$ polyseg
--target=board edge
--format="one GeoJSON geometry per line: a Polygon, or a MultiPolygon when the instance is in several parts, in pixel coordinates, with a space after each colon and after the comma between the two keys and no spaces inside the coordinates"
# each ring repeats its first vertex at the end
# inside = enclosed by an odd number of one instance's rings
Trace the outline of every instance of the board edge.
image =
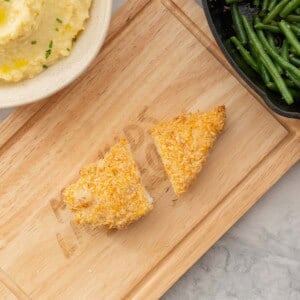
{"type": "Polygon", "coordinates": [[[292,135],[287,135],[287,137],[280,142],[246,177],[227,196],[202,220],[152,269],[125,297],[125,299],[155,299],[160,297],[200,258],[258,201],[296,162],[300,160],[299,139],[292,135]],[[239,189],[244,189],[253,193],[245,203],[238,211],[232,199],[239,189]],[[268,182],[264,181],[264,189],[253,189],[251,185],[247,186],[256,175],[260,171],[260,178],[268,178],[268,182]],[[281,168],[280,172],[270,172],[271,176],[265,176],[275,155],[278,159],[279,163],[275,169],[281,168]],[[205,246],[201,248],[201,242],[207,233],[213,236],[205,246]],[[211,220],[218,220],[226,218],[227,222],[215,224],[211,220]],[[287,153],[282,161],[282,153],[287,153]],[[203,232],[202,227],[209,227],[203,232]],[[210,222],[211,226],[203,225],[210,222]],[[231,206],[236,209],[231,209],[231,206]]]}
{"type": "MultiPolygon", "coordinates": [[[[15,111],[8,116],[0,125],[0,153],[2,148],[8,141],[12,140],[15,135],[24,128],[29,121],[41,110],[50,102],[46,100],[50,100],[53,99],[53,96],[35,103],[23,106],[17,107],[15,111]]],[[[104,43],[103,48],[107,47],[115,38],[117,36],[130,24],[149,3],[154,0],[143,0],[137,1],[133,0],[129,0],[113,15],[110,27],[106,38],[104,43]]],[[[103,49],[99,53],[97,57],[102,53],[103,49]]]]}

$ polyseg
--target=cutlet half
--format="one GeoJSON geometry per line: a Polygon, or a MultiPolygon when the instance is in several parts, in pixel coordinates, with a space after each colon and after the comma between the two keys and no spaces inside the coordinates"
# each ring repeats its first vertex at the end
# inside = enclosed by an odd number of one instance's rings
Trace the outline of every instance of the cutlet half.
{"type": "Polygon", "coordinates": [[[197,112],[179,116],[169,121],[164,121],[157,124],[150,130],[161,158],[174,190],[177,195],[184,193],[189,187],[204,165],[210,149],[211,149],[217,137],[223,129],[225,121],[225,106],[220,106],[207,113],[197,112]]]}
{"type": "Polygon", "coordinates": [[[151,198],[142,185],[140,174],[132,156],[129,145],[126,140],[123,140],[112,147],[103,159],[89,165],[81,170],[79,180],[65,189],[63,193],[63,199],[74,214],[76,222],[80,224],[88,224],[96,226],[103,225],[111,229],[113,228],[120,229],[125,227],[148,213],[153,207],[151,198]]]}

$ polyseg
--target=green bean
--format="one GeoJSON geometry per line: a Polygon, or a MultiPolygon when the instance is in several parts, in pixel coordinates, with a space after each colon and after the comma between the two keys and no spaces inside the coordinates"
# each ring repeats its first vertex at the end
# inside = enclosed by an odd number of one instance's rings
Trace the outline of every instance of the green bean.
{"type": "Polygon", "coordinates": [[[269,32],[277,33],[281,33],[281,31],[279,27],[275,25],[269,25],[261,23],[257,23],[256,25],[255,23],[255,29],[262,30],[271,31],[269,32]]]}
{"type": "Polygon", "coordinates": [[[290,105],[294,102],[293,97],[286,85],[280,74],[278,72],[274,64],[270,58],[267,54],[259,40],[254,30],[245,16],[242,16],[242,20],[249,39],[253,44],[253,45],[257,52],[262,62],[270,74],[279,90],[286,102],[286,103],[290,105]]]}
{"type": "MultiPolygon", "coordinates": [[[[281,50],[278,50],[275,43],[274,37],[269,33],[268,32],[267,39],[268,41],[270,46],[278,53],[280,53],[283,58],[288,62],[289,60],[289,45],[286,39],[285,41],[284,39],[281,50]]],[[[297,80],[293,75],[288,72],[287,73],[288,75],[291,80],[290,81],[286,81],[288,87],[289,86],[300,87],[300,80],[297,80]]],[[[265,83],[270,82],[264,77],[263,76],[263,72],[259,72],[262,76],[262,78],[265,83]]],[[[254,19],[255,25],[259,24],[259,20],[258,17],[254,17],[254,19]]],[[[280,73],[284,71],[280,68],[281,69],[278,69],[279,65],[277,64],[275,64],[277,68],[280,73]]],[[[264,26],[268,26],[270,25],[266,25],[264,26]]]]}
{"type": "Polygon", "coordinates": [[[243,1],[241,0],[225,0],[226,4],[230,4],[228,5],[235,3],[239,3],[243,1]]]}
{"type": "Polygon", "coordinates": [[[295,66],[300,67],[300,59],[295,57],[292,55],[290,55],[289,59],[295,66]]]}
{"type": "Polygon", "coordinates": [[[255,48],[254,49],[253,42],[252,44],[250,40],[248,44],[249,46],[250,52],[253,58],[258,58],[258,55],[255,48]]]}
{"type": "Polygon", "coordinates": [[[266,11],[268,8],[270,0],[263,0],[262,5],[262,11],[266,11]]]}
{"type": "Polygon", "coordinates": [[[234,36],[230,38],[230,40],[235,46],[247,64],[251,66],[254,70],[258,71],[258,66],[257,64],[248,51],[248,50],[245,49],[242,44],[238,39],[236,36],[234,36]]]}
{"type": "Polygon", "coordinates": [[[297,87],[293,81],[289,79],[285,79],[285,84],[286,82],[287,87],[297,87]]]}
{"type": "Polygon", "coordinates": [[[269,11],[273,10],[277,3],[277,0],[271,0],[269,5],[268,8],[269,11]]]}
{"type": "Polygon", "coordinates": [[[281,56],[287,61],[289,61],[289,45],[286,39],[285,39],[282,44],[281,52],[281,56]]]}
{"type": "Polygon", "coordinates": [[[288,88],[289,87],[295,88],[296,86],[293,82],[292,80],[288,79],[284,79],[285,82],[288,88]]]}
{"type": "Polygon", "coordinates": [[[259,6],[260,4],[260,0],[253,0],[253,5],[255,6],[259,6]]]}
{"type": "Polygon", "coordinates": [[[292,45],[290,48],[290,53],[296,56],[298,56],[297,51],[292,45]]]}
{"type": "Polygon", "coordinates": [[[275,83],[271,82],[269,83],[267,83],[267,87],[271,90],[274,91],[279,92],[279,91],[275,83]]]}
{"type": "MultiPolygon", "coordinates": [[[[295,84],[294,84],[292,80],[288,79],[284,79],[285,83],[286,83],[287,87],[295,88],[296,87],[297,88],[295,84]]],[[[274,82],[270,82],[268,83],[272,83],[274,82]]]]}
{"type": "Polygon", "coordinates": [[[296,50],[299,56],[300,54],[300,43],[293,31],[291,30],[290,25],[283,20],[281,22],[280,20],[279,26],[281,30],[284,34],[286,37],[288,41],[296,50]]]}
{"type": "MultiPolygon", "coordinates": [[[[270,31],[268,32],[283,34],[279,27],[276,25],[272,25],[264,24],[260,22],[259,22],[254,25],[255,29],[259,30],[270,31]]],[[[294,33],[298,36],[300,36],[300,26],[298,26],[294,24],[289,24],[294,33]]]]}
{"type": "MultiPolygon", "coordinates": [[[[297,99],[299,99],[300,97],[300,91],[293,89],[288,90],[290,91],[291,95],[297,99]]],[[[267,84],[267,87],[271,90],[277,92],[279,92],[279,90],[277,86],[272,82],[271,82],[267,84]]]]}
{"type": "Polygon", "coordinates": [[[284,8],[281,12],[280,15],[280,17],[284,18],[286,17],[293,11],[300,6],[300,0],[290,0],[290,1],[284,8]]]}
{"type": "Polygon", "coordinates": [[[272,34],[268,33],[267,35],[267,39],[271,47],[277,52],[278,52],[278,50],[276,46],[275,40],[272,34]]]}
{"type": "Polygon", "coordinates": [[[297,22],[299,23],[300,21],[300,15],[294,15],[292,14],[286,17],[286,21],[298,23],[297,22]]]}
{"type": "Polygon", "coordinates": [[[293,22],[292,25],[297,27],[300,28],[300,23],[296,22],[293,22]]]}
{"type": "Polygon", "coordinates": [[[298,36],[300,36],[300,27],[296,26],[292,24],[290,24],[290,27],[294,33],[298,36]]]}
{"type": "MultiPolygon", "coordinates": [[[[289,72],[287,71],[286,73],[288,78],[290,78],[290,81],[286,80],[287,86],[291,87],[295,87],[300,88],[300,80],[297,80],[297,78],[289,72]]],[[[287,40],[284,40],[283,43],[281,50],[281,54],[283,58],[287,61],[289,61],[289,46],[287,40]]]]}
{"type": "Polygon", "coordinates": [[[300,15],[300,8],[298,8],[295,10],[296,14],[300,15]]]}
{"type": "Polygon", "coordinates": [[[261,77],[265,84],[269,83],[270,81],[270,76],[265,66],[261,63],[260,58],[259,60],[260,62],[258,66],[261,77]]]}
{"type": "Polygon", "coordinates": [[[266,68],[262,62],[263,61],[259,58],[257,58],[257,59],[259,63],[258,62],[259,73],[264,83],[266,84],[271,81],[270,75],[266,68]]]}
{"type": "Polygon", "coordinates": [[[300,80],[300,70],[297,68],[292,64],[283,59],[277,52],[273,50],[271,46],[269,44],[263,32],[262,31],[258,31],[257,34],[258,34],[258,38],[261,43],[263,47],[266,51],[274,60],[276,62],[285,70],[289,71],[290,72],[299,80],[300,80]]]}
{"type": "MultiPolygon", "coordinates": [[[[275,41],[273,36],[269,33],[267,36],[267,38],[269,45],[273,48],[274,52],[275,50],[278,54],[279,52],[276,46],[275,41]]],[[[282,70],[281,66],[276,63],[275,64],[275,65],[277,69],[280,74],[283,74],[283,70],[282,70]]]]}
{"type": "Polygon", "coordinates": [[[253,16],[253,21],[254,25],[255,25],[259,23],[261,23],[260,18],[256,15],[257,16],[253,16]]]}
{"type": "Polygon", "coordinates": [[[247,42],[247,36],[242,23],[241,19],[241,15],[238,8],[237,4],[233,4],[231,7],[232,17],[233,24],[238,38],[242,44],[246,44],[247,42]]]}
{"type": "Polygon", "coordinates": [[[269,23],[277,17],[284,7],[288,4],[290,0],[281,0],[267,15],[262,22],[266,24],[269,23]]]}
{"type": "MultiPolygon", "coordinates": [[[[300,81],[295,78],[291,73],[287,72],[286,73],[288,78],[290,78],[291,83],[289,83],[290,86],[294,85],[296,87],[300,89],[300,81]]],[[[286,80],[287,86],[288,84],[286,80]]]]}
{"type": "Polygon", "coordinates": [[[261,60],[255,48],[251,42],[250,40],[249,45],[251,54],[253,58],[257,59],[258,68],[259,72],[260,75],[265,84],[271,81],[270,76],[267,70],[261,61],[261,60]]]}

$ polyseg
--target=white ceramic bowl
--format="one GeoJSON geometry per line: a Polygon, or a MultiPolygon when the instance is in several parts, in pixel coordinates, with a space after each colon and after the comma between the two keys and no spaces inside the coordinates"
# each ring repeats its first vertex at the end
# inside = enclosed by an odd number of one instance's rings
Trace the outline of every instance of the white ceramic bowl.
{"type": "Polygon", "coordinates": [[[47,97],[57,92],[65,87],[81,75],[92,62],[98,53],[104,41],[110,24],[112,4],[112,0],[94,0],[90,12],[90,17],[86,24],[86,28],[80,36],[71,52],[70,56],[59,61],[34,78],[16,83],[5,84],[1,83],[0,88],[0,108],[4,108],[22,105],[38,101],[47,97]]]}

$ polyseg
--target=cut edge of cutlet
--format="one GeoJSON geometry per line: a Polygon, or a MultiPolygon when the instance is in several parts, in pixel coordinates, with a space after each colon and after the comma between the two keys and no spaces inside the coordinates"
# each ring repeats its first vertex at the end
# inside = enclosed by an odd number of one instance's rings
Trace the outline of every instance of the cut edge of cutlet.
{"type": "Polygon", "coordinates": [[[201,171],[205,163],[210,150],[213,146],[217,138],[224,128],[226,117],[224,104],[215,108],[207,112],[199,112],[183,114],[176,117],[170,120],[158,122],[151,128],[150,132],[154,140],[155,144],[175,193],[178,196],[186,192],[197,176],[201,171]],[[184,143],[180,146],[174,142],[180,138],[180,134],[185,134],[193,132],[193,128],[187,126],[185,122],[194,118],[196,122],[202,122],[202,134],[206,140],[201,147],[201,156],[198,152],[198,157],[192,157],[197,151],[189,151],[187,154],[183,153],[173,155],[175,151],[181,151],[185,150],[184,143]],[[184,158],[189,158],[188,163],[184,165],[184,158]],[[206,134],[211,136],[207,137],[206,134]]]}
{"type": "Polygon", "coordinates": [[[81,225],[104,226],[109,229],[121,229],[136,221],[150,212],[153,208],[153,200],[149,193],[144,186],[142,182],[141,174],[133,157],[130,144],[124,139],[112,147],[104,156],[104,158],[97,161],[82,168],[79,179],[68,187],[63,192],[63,199],[75,216],[75,221],[81,225]],[[110,198],[104,195],[112,190],[120,187],[114,185],[118,183],[125,185],[119,188],[125,188],[124,192],[117,201],[113,202],[110,198]],[[124,171],[124,181],[122,178],[122,169],[114,181],[114,172],[123,166],[123,162],[128,169],[124,171]],[[107,187],[104,181],[100,182],[99,179],[102,174],[104,179],[106,174],[110,182],[107,187]],[[130,199],[136,201],[130,203],[130,199]],[[132,186],[129,184],[132,179],[132,186]],[[99,193],[94,191],[100,190],[99,193]],[[131,190],[134,193],[130,194],[131,190]],[[131,196],[136,198],[131,199],[131,196]]]}

